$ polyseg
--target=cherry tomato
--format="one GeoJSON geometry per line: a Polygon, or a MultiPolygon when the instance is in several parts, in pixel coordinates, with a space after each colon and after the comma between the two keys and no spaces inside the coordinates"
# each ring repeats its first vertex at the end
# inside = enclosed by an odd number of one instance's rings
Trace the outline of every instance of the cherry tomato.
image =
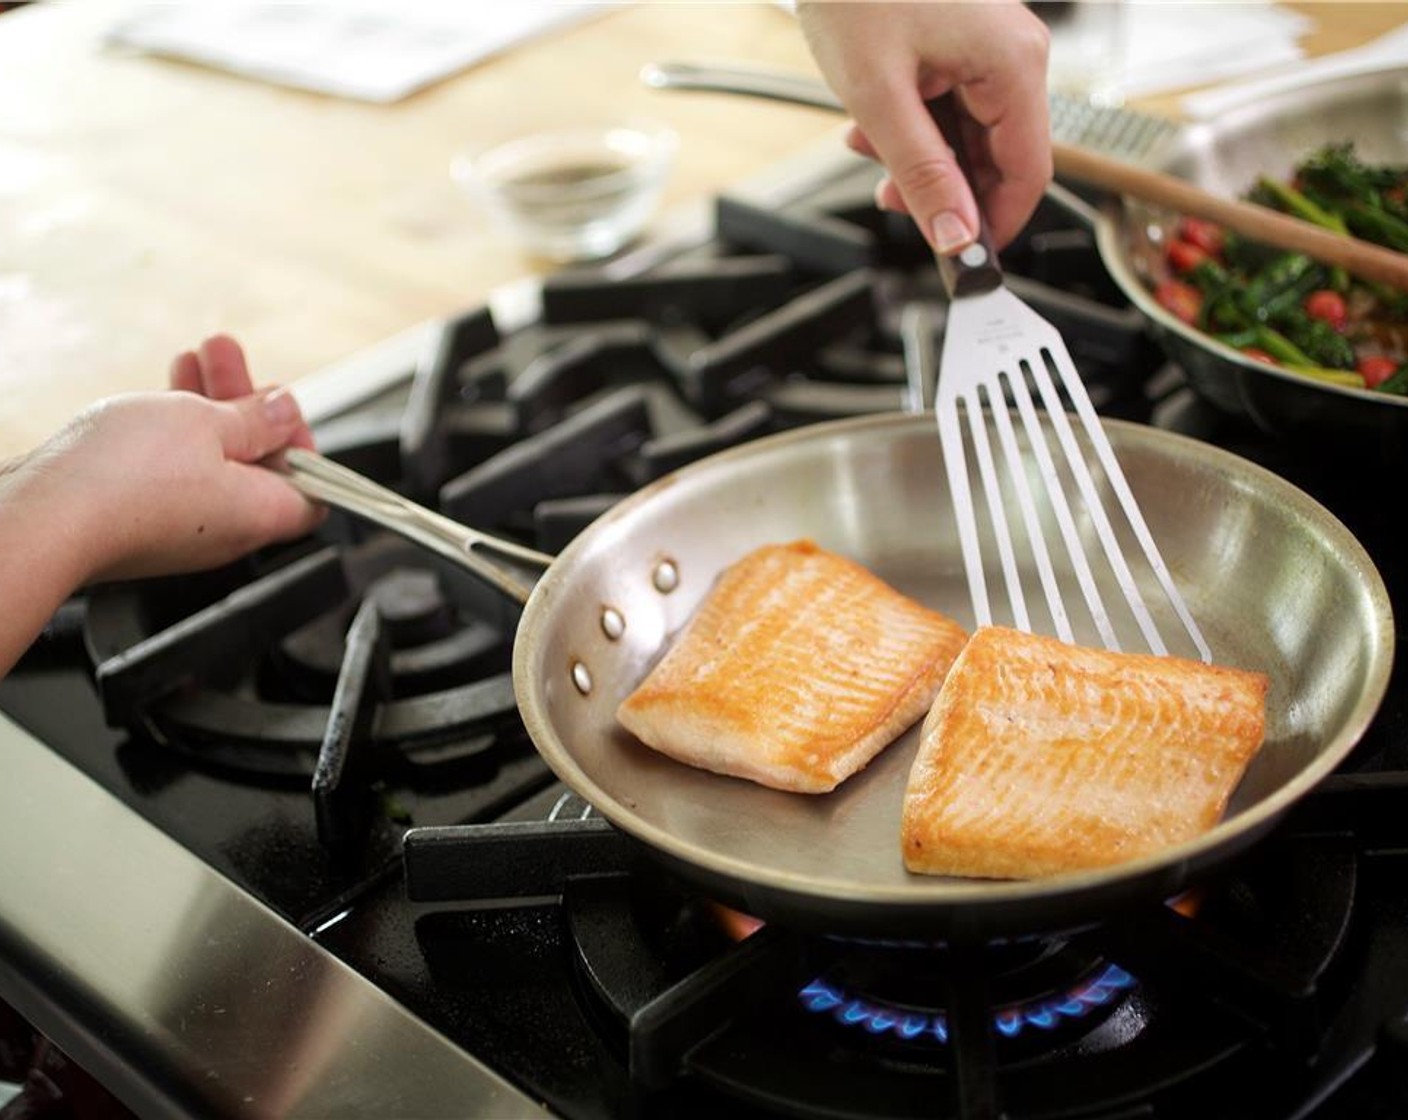
{"type": "Polygon", "coordinates": [[[1259,348],[1249,346],[1240,348],[1241,353],[1254,360],[1258,361],[1271,365],[1278,364],[1271,354],[1259,348]]]}
{"type": "Polygon", "coordinates": [[[1391,358],[1379,355],[1370,355],[1359,358],[1356,364],[1356,369],[1363,378],[1368,388],[1374,388],[1385,380],[1397,370],[1398,364],[1391,358]]]}
{"type": "Polygon", "coordinates": [[[1221,227],[1211,222],[1193,217],[1183,216],[1179,220],[1176,227],[1176,238],[1201,248],[1205,253],[1214,256],[1220,255],[1224,247],[1225,233],[1221,227]]]}
{"type": "Polygon", "coordinates": [[[1192,242],[1181,240],[1175,240],[1169,244],[1166,255],[1170,265],[1176,272],[1185,274],[1192,271],[1196,266],[1209,258],[1209,254],[1202,248],[1192,242]]]}
{"type": "Polygon", "coordinates": [[[1201,308],[1202,296],[1197,288],[1185,282],[1173,279],[1167,279],[1160,282],[1153,291],[1157,302],[1176,317],[1191,325],[1195,323],[1201,308]]]}
{"type": "Polygon", "coordinates": [[[1338,331],[1343,329],[1347,320],[1347,309],[1345,300],[1341,294],[1332,290],[1322,289],[1310,293],[1304,300],[1303,307],[1308,316],[1326,322],[1338,331]]]}

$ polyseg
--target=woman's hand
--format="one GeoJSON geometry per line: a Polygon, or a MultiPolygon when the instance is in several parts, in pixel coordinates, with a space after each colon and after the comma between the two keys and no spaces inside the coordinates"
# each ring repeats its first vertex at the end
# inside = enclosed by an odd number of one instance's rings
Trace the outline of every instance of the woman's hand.
{"type": "Polygon", "coordinates": [[[86,581],[158,575],[219,566],[263,545],[303,535],[318,524],[324,513],[258,461],[289,445],[313,446],[311,434],[292,395],[285,390],[255,392],[241,347],[231,339],[218,335],[174,360],[169,380],[175,392],[133,393],[107,398],[84,412],[39,451],[28,468],[40,474],[80,525],[89,525],[86,581]]]}
{"type": "Polygon", "coordinates": [[[972,0],[968,2],[858,3],[800,0],[797,7],[801,25],[820,70],[855,122],[847,141],[856,151],[883,164],[888,174],[877,190],[878,206],[911,213],[936,252],[949,255],[974,241],[980,204],[996,245],[1009,243],[1030,218],[1053,174],[1046,80],[1049,35],[1042,21],[1016,0],[972,0]],[[976,126],[966,141],[977,182],[968,183],[956,165],[950,146],[965,140],[941,135],[924,103],[954,89],[976,126]]]}
{"type": "Polygon", "coordinates": [[[66,597],[94,581],[152,576],[219,566],[261,546],[301,536],[316,527],[326,514],[259,461],[289,445],[312,446],[311,434],[293,397],[284,390],[254,391],[241,348],[230,338],[214,337],[176,359],[171,371],[172,392],[141,392],[112,396],[88,408],[41,446],[0,469],[0,672],[4,673],[66,597]]]}

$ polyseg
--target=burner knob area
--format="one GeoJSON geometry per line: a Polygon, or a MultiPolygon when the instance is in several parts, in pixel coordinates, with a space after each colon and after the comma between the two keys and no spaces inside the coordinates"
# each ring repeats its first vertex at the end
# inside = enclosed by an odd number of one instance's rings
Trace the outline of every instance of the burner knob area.
{"type": "Polygon", "coordinates": [[[379,578],[366,589],[365,598],[375,601],[383,623],[387,628],[392,647],[399,649],[410,648],[447,637],[455,628],[454,612],[444,593],[437,575],[433,572],[421,569],[396,568],[379,578]]]}

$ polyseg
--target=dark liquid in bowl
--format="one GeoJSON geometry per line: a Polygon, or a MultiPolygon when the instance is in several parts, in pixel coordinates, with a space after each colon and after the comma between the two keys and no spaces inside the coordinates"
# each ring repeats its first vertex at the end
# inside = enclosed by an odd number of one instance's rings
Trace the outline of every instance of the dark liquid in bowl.
{"type": "Polygon", "coordinates": [[[535,170],[516,175],[507,180],[506,187],[511,190],[521,188],[575,187],[627,171],[628,164],[602,161],[598,162],[574,164],[535,170]]]}

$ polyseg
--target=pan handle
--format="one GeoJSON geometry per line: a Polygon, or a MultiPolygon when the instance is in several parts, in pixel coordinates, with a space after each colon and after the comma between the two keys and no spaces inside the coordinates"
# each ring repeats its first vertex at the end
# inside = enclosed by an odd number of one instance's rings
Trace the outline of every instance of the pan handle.
{"type": "Polygon", "coordinates": [[[420,505],[315,452],[300,448],[288,448],[267,463],[286,477],[293,486],[310,499],[332,505],[372,521],[456,563],[520,605],[526,604],[533,587],[487,556],[543,571],[553,562],[554,557],[477,531],[420,505]]]}
{"type": "MultiPolygon", "coordinates": [[[[669,61],[647,64],[639,74],[643,83],[653,88],[734,94],[842,112],[844,107],[824,83],[806,76],[760,69],[669,61]]],[[[1099,210],[1059,182],[1047,184],[1046,195],[1088,228],[1093,230],[1100,220],[1099,210]]]]}
{"type": "Polygon", "coordinates": [[[1046,197],[1061,208],[1074,220],[1078,222],[1087,230],[1095,230],[1103,220],[1102,211],[1069,188],[1057,182],[1047,184],[1046,197]]]}
{"type": "Polygon", "coordinates": [[[738,94],[840,112],[844,111],[840,102],[824,83],[804,76],[743,67],[711,66],[680,62],[648,63],[640,72],[641,81],[652,88],[675,89],[738,94]]]}

